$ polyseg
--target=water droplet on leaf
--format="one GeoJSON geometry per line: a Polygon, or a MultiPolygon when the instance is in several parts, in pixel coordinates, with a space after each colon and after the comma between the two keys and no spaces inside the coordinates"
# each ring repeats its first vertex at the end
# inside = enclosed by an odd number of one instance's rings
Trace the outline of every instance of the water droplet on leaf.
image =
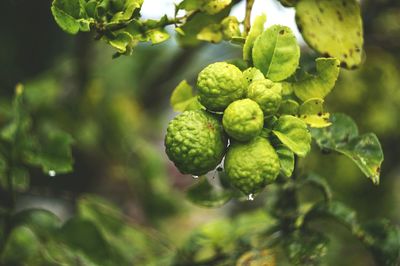
{"type": "Polygon", "coordinates": [[[53,170],[49,170],[48,174],[50,177],[54,177],[56,174],[57,173],[53,170]]]}
{"type": "Polygon", "coordinates": [[[249,194],[248,196],[248,200],[251,201],[255,200],[254,199],[254,195],[253,194],[249,194]]]}

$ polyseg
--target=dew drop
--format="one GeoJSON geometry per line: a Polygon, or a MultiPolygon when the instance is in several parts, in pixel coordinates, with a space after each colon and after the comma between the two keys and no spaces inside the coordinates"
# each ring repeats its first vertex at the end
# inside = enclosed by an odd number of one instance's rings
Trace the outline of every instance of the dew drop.
{"type": "Polygon", "coordinates": [[[48,174],[50,177],[54,177],[56,174],[57,173],[53,170],[49,170],[48,174]]]}
{"type": "Polygon", "coordinates": [[[254,199],[254,195],[253,194],[249,194],[248,196],[248,200],[251,201],[255,200],[254,199]]]}
{"type": "Polygon", "coordinates": [[[200,176],[192,175],[193,180],[194,179],[198,179],[199,177],[200,176]]]}

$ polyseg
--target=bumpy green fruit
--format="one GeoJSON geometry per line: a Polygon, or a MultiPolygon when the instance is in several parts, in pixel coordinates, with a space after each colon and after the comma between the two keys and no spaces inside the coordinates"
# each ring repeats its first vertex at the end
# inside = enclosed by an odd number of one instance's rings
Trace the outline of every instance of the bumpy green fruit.
{"type": "Polygon", "coordinates": [[[233,65],[225,62],[218,62],[209,65],[199,73],[197,84],[199,91],[199,101],[208,109],[214,111],[222,111],[232,102],[242,98],[245,96],[246,88],[246,82],[240,69],[233,65]]]}
{"type": "Polygon", "coordinates": [[[235,139],[239,141],[247,141],[259,135],[263,127],[264,121],[264,116],[262,111],[258,104],[254,101],[249,99],[245,99],[241,100],[238,100],[232,103],[225,109],[223,117],[223,126],[228,135],[235,139]]]}
{"type": "Polygon", "coordinates": [[[250,68],[249,68],[244,71],[243,72],[244,77],[246,80],[248,85],[249,85],[253,82],[259,80],[264,80],[265,78],[263,73],[259,70],[256,68],[252,67],[250,68]]]}
{"type": "Polygon", "coordinates": [[[280,106],[282,99],[281,92],[282,94],[282,87],[280,83],[275,83],[270,80],[267,79],[263,80],[258,80],[252,83],[248,88],[247,97],[257,102],[260,106],[263,111],[264,115],[267,116],[275,114],[278,110],[280,106]]]}
{"type": "Polygon", "coordinates": [[[215,168],[221,161],[225,153],[227,142],[227,138],[223,131],[221,123],[212,115],[202,110],[197,110],[193,111],[186,111],[176,117],[170,121],[165,138],[166,153],[170,159],[183,174],[202,175],[215,168]]]}
{"type": "Polygon", "coordinates": [[[229,16],[224,19],[223,19],[221,23],[222,29],[223,38],[226,40],[230,40],[232,37],[241,35],[239,27],[239,23],[238,19],[234,16],[229,16]]]}
{"type": "Polygon", "coordinates": [[[268,184],[274,181],[278,175],[280,170],[280,165],[278,156],[274,149],[270,144],[268,140],[260,136],[247,143],[233,143],[229,148],[224,161],[224,167],[228,178],[231,184],[247,195],[250,194],[255,193],[261,190],[268,184]]]}

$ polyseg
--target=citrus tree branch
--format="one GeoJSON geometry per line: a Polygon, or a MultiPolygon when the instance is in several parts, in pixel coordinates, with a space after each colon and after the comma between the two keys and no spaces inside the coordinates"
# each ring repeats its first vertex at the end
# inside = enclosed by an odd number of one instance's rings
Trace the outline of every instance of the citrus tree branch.
{"type": "Polygon", "coordinates": [[[244,27],[246,35],[247,35],[250,30],[251,26],[251,20],[250,22],[252,7],[253,9],[254,0],[247,0],[246,2],[246,6],[244,22],[244,27]]]}

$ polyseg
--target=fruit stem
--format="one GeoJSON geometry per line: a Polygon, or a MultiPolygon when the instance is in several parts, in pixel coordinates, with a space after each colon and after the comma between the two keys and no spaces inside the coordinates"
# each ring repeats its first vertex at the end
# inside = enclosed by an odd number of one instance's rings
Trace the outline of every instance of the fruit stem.
{"type": "Polygon", "coordinates": [[[254,2],[254,0],[246,0],[246,8],[245,12],[244,25],[245,35],[247,36],[249,32],[251,27],[251,23],[250,18],[251,20],[251,14],[254,2]]]}

